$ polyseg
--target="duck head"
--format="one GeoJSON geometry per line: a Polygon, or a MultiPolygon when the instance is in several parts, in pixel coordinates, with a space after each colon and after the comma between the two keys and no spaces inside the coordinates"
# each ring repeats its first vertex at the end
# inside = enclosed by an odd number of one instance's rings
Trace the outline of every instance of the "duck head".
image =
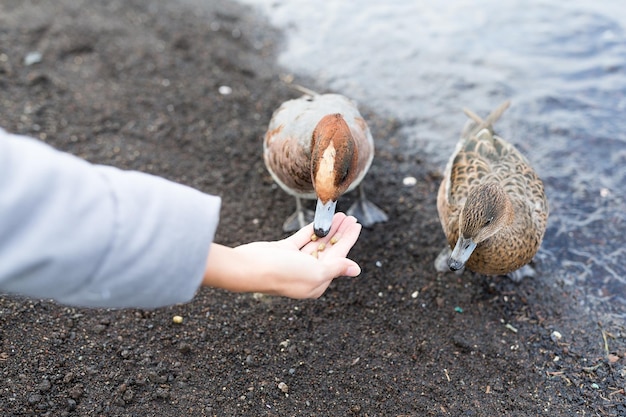
{"type": "Polygon", "coordinates": [[[494,182],[479,185],[471,189],[459,216],[459,236],[456,244],[448,261],[449,268],[456,271],[462,269],[478,245],[494,235],[503,228],[512,222],[514,212],[511,202],[502,186],[494,182]]]}
{"type": "Polygon", "coordinates": [[[317,202],[314,219],[314,233],[321,238],[329,233],[335,211],[337,199],[347,190],[356,176],[356,170],[358,155],[356,144],[351,132],[342,115],[337,113],[324,116],[318,123],[312,135],[311,154],[311,177],[317,198],[317,202]]]}

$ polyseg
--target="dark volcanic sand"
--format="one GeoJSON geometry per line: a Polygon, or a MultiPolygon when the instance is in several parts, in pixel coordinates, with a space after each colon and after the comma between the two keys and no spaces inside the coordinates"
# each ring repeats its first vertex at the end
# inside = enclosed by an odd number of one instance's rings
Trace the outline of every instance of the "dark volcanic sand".
{"type": "MultiPolygon", "coordinates": [[[[544,274],[516,285],[505,278],[436,273],[432,263],[444,242],[434,205],[440,171],[415,150],[406,148],[395,121],[381,117],[361,103],[377,141],[377,157],[365,183],[371,199],[390,213],[390,222],[365,231],[350,254],[364,269],[359,279],[338,279],[320,300],[300,301],[202,289],[192,303],[154,310],[88,310],[6,296],[0,298],[0,411],[3,416],[45,415],[194,416],[206,415],[417,416],[625,416],[625,331],[622,324],[577,312],[579,294],[570,294],[544,274]],[[401,185],[406,175],[418,178],[413,188],[401,185]],[[556,342],[549,337],[555,329],[564,336],[556,342]],[[171,322],[174,314],[184,317],[182,325],[171,322]]],[[[281,222],[293,210],[294,201],[274,185],[262,162],[261,139],[272,112],[283,100],[299,95],[283,81],[285,73],[274,64],[280,35],[249,10],[229,1],[209,2],[201,10],[190,1],[40,1],[2,0],[0,7],[0,126],[14,132],[31,135],[91,161],[153,173],[224,197],[217,241],[231,245],[257,240],[281,238],[281,222]],[[42,52],[42,61],[26,67],[24,57],[31,51],[42,52]],[[232,87],[231,95],[220,95],[219,86],[232,87]]],[[[324,87],[296,77],[295,81],[324,92],[324,87]]],[[[338,207],[345,211],[353,196],[343,198],[338,207]]]]}

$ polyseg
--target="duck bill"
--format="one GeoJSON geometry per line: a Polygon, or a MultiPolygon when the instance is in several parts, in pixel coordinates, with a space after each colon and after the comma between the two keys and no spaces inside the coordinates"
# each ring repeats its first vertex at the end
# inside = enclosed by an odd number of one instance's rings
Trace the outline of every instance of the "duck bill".
{"type": "Polygon", "coordinates": [[[455,271],[460,270],[465,267],[466,263],[476,247],[476,243],[470,238],[465,238],[461,235],[460,235],[454,248],[448,260],[448,265],[451,270],[455,271]]]}
{"type": "Polygon", "coordinates": [[[324,237],[329,233],[332,223],[335,212],[336,205],[336,201],[329,200],[327,203],[324,203],[318,198],[316,207],[313,225],[315,235],[319,237],[324,237]]]}

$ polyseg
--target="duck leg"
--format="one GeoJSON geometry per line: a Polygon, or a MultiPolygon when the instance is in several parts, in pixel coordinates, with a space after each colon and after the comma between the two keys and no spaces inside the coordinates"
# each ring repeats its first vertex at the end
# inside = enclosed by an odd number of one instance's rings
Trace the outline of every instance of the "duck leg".
{"type": "Polygon", "coordinates": [[[514,282],[519,283],[525,278],[533,278],[536,276],[536,272],[534,268],[528,264],[516,270],[511,272],[506,275],[509,278],[514,282]]]}
{"type": "Polygon", "coordinates": [[[380,208],[366,198],[363,185],[359,184],[359,195],[357,199],[347,212],[347,214],[356,217],[361,224],[365,227],[370,227],[376,223],[388,221],[388,216],[380,208]]]}
{"type": "Polygon", "coordinates": [[[301,200],[299,197],[295,197],[296,201],[296,208],[295,212],[286,219],[283,225],[283,232],[293,232],[298,230],[305,226],[313,221],[314,216],[314,212],[311,210],[303,208],[301,200]]]}

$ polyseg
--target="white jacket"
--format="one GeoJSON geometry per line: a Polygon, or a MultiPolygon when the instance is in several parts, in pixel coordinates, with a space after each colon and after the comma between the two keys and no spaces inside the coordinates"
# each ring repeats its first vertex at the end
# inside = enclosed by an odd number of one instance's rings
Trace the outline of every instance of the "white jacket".
{"type": "Polygon", "coordinates": [[[56,150],[37,140],[7,133],[0,128],[0,292],[18,294],[39,298],[50,298],[66,304],[94,307],[128,307],[151,308],[189,301],[201,283],[209,249],[219,221],[220,198],[151,175],[91,164],[74,156],[56,150]]]}

